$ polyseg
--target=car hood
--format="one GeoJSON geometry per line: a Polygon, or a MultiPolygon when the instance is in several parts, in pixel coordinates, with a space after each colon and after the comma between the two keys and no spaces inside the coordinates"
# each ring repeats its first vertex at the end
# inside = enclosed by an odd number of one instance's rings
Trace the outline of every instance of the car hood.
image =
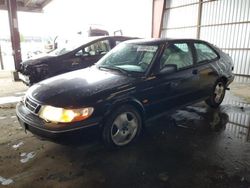
{"type": "Polygon", "coordinates": [[[84,106],[100,98],[105,97],[100,95],[108,91],[112,90],[118,91],[122,88],[124,89],[130,85],[135,78],[131,77],[111,71],[100,70],[94,66],[89,68],[88,68],[71,72],[50,78],[38,83],[34,85],[28,90],[27,95],[28,96],[40,103],[54,106],[59,107],[69,107],[67,108],[76,107],[80,107],[84,106]],[[99,98],[97,96],[99,93],[99,98]]]}
{"type": "Polygon", "coordinates": [[[48,56],[43,56],[38,58],[32,59],[27,60],[22,62],[23,66],[24,64],[26,68],[28,66],[38,65],[45,62],[52,61],[55,59],[56,59],[60,56],[50,56],[46,55],[48,56]]]}

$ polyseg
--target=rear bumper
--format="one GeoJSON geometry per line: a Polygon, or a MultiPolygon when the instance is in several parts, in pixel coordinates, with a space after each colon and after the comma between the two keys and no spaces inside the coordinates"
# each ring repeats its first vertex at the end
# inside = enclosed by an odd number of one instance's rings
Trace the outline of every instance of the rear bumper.
{"type": "Polygon", "coordinates": [[[26,108],[22,102],[21,102],[17,104],[16,109],[16,114],[18,118],[18,120],[20,124],[24,129],[29,131],[36,135],[47,138],[51,138],[51,139],[60,137],[66,134],[75,132],[92,127],[96,127],[100,126],[101,118],[94,118],[86,120],[81,122],[67,123],[48,123],[43,120],[36,115],[32,113],[26,108]]]}

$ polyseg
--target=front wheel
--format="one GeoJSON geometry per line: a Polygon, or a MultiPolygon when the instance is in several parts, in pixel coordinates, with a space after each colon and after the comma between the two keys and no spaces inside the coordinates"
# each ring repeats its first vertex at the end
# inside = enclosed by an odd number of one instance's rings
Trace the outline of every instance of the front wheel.
{"type": "Polygon", "coordinates": [[[226,89],[225,83],[221,80],[218,80],[215,84],[213,88],[213,91],[209,98],[205,101],[209,106],[213,108],[217,108],[222,102],[224,98],[226,89]]]}
{"type": "Polygon", "coordinates": [[[104,126],[102,136],[105,143],[109,148],[115,148],[125,146],[129,144],[135,140],[139,135],[141,131],[142,127],[142,119],[140,115],[136,109],[132,106],[128,105],[125,105],[121,107],[112,112],[108,118],[107,116],[107,120],[104,126]]]}

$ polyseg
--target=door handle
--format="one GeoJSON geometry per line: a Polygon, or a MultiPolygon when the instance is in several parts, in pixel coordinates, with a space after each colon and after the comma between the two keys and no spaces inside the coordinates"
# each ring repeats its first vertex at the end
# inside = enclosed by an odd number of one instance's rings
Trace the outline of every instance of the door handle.
{"type": "Polygon", "coordinates": [[[198,74],[198,70],[196,69],[195,68],[192,72],[192,74],[197,75],[198,74]]]}

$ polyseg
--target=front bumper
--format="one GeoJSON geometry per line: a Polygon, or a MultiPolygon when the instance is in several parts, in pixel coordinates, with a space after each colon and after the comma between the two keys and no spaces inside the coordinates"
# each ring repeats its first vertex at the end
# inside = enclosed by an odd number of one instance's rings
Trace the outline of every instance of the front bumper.
{"type": "Polygon", "coordinates": [[[30,76],[25,75],[19,72],[18,71],[18,76],[20,80],[24,83],[29,86],[31,84],[30,80],[30,76]]]}
{"type": "Polygon", "coordinates": [[[43,137],[50,138],[56,138],[65,134],[68,133],[76,132],[86,128],[95,127],[101,125],[101,118],[91,118],[83,121],[71,123],[48,123],[43,120],[36,115],[29,111],[22,102],[19,102],[16,107],[16,114],[20,124],[24,129],[29,131],[36,135],[43,137]]]}

